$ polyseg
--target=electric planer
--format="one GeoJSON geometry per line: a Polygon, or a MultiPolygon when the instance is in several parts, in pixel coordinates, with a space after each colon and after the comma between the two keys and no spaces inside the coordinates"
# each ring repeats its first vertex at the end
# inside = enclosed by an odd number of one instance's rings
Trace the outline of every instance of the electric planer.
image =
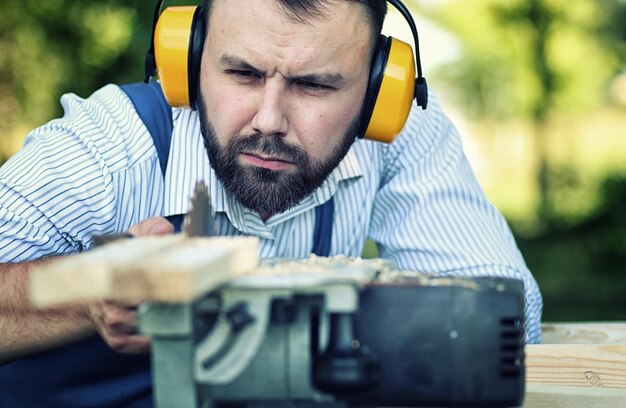
{"type": "Polygon", "coordinates": [[[350,407],[373,406],[416,407],[508,407],[521,405],[524,393],[523,284],[517,280],[502,278],[446,278],[395,270],[391,261],[314,257],[302,260],[273,259],[264,261],[252,274],[239,276],[191,302],[173,303],[146,302],[140,306],[139,330],[152,338],[152,365],[155,403],[157,407],[350,407]]]}

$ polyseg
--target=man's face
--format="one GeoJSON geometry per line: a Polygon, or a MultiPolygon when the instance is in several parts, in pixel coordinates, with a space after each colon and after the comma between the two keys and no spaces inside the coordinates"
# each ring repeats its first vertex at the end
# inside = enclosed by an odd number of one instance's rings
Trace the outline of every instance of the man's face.
{"type": "Polygon", "coordinates": [[[358,2],[342,0],[328,2],[324,17],[314,17],[301,21],[281,8],[277,0],[214,0],[212,7],[208,32],[203,53],[200,83],[201,103],[199,108],[204,139],[213,168],[229,192],[245,206],[258,212],[264,219],[289,208],[316,189],[346,154],[354,138],[367,83],[371,35],[365,11],[358,2]]]}

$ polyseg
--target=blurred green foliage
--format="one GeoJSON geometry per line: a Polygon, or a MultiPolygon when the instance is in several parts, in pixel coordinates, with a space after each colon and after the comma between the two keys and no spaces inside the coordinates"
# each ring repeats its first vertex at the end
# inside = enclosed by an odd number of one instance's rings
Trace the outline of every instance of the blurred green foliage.
{"type": "MultiPolygon", "coordinates": [[[[143,59],[149,44],[152,18],[155,2],[143,0],[3,0],[0,16],[0,131],[4,137],[0,139],[0,162],[12,155],[16,147],[15,140],[23,138],[24,134],[18,134],[26,129],[60,115],[62,111],[58,101],[61,93],[72,92],[85,97],[104,84],[140,81],[143,77],[143,59]]],[[[184,3],[180,1],[169,1],[173,5],[184,3]]]]}
{"type": "MultiPolygon", "coordinates": [[[[534,149],[532,155],[535,192],[519,186],[525,196],[536,194],[538,201],[524,201],[527,212],[509,218],[530,268],[537,278],[544,294],[546,320],[626,319],[626,308],[621,293],[626,287],[626,173],[591,173],[581,162],[559,155],[559,148],[571,145],[574,132],[583,133],[583,140],[593,140],[598,135],[610,133],[610,123],[600,130],[594,121],[582,122],[584,116],[595,115],[601,122],[624,114],[624,108],[611,94],[611,84],[626,68],[626,0],[452,0],[424,3],[416,0],[406,3],[456,35],[462,52],[457,60],[438,69],[434,79],[439,89],[464,110],[466,116],[484,125],[483,129],[494,129],[505,124],[511,128],[527,129],[534,149]]],[[[86,96],[104,84],[139,81],[143,79],[143,58],[149,44],[154,1],[138,0],[3,0],[0,16],[0,144],[0,163],[12,153],[27,130],[63,113],[57,99],[66,91],[86,96]]],[[[594,143],[582,148],[591,158],[594,143]]],[[[167,2],[172,5],[191,3],[177,0],[167,2]]],[[[486,132],[477,136],[484,139],[494,136],[486,132]]],[[[366,253],[376,253],[370,242],[366,253]]],[[[607,161],[606,157],[598,157],[595,162],[607,161]]]]}
{"type": "Polygon", "coordinates": [[[440,69],[438,79],[447,85],[466,115],[495,129],[508,123],[507,132],[529,122],[527,133],[534,149],[529,161],[538,198],[531,217],[511,220],[521,249],[544,294],[544,320],[587,320],[626,319],[626,303],[621,298],[626,286],[626,223],[623,214],[626,209],[626,167],[610,170],[598,176],[585,171],[581,162],[602,162],[606,158],[593,156],[593,151],[583,152],[584,159],[575,161],[572,154],[562,154],[581,140],[595,136],[598,144],[610,143],[617,150],[626,143],[623,139],[601,136],[610,127],[623,129],[624,121],[607,122],[601,127],[589,126],[590,118],[602,111],[616,112],[624,118],[624,108],[612,92],[611,85],[626,69],[626,2],[619,0],[496,0],[471,1],[452,0],[422,7],[418,1],[412,3],[424,13],[456,34],[463,48],[460,57],[440,69]]]}
{"type": "Polygon", "coordinates": [[[556,222],[541,234],[533,237],[518,237],[518,243],[529,267],[534,273],[544,295],[545,308],[544,320],[568,320],[572,321],[589,320],[626,320],[626,302],[624,296],[626,285],[626,188],[626,175],[621,176],[610,176],[603,182],[601,190],[602,203],[589,217],[576,225],[564,225],[556,222]]]}
{"type": "Polygon", "coordinates": [[[624,36],[622,32],[625,20],[619,14],[626,7],[622,0],[484,0],[478,1],[448,0],[436,6],[419,6],[419,1],[412,1],[420,11],[457,35],[462,47],[462,56],[437,70],[437,77],[448,83],[466,112],[477,118],[502,120],[514,117],[541,116],[537,109],[561,109],[579,112],[603,105],[607,98],[607,82],[623,65],[624,36]]]}

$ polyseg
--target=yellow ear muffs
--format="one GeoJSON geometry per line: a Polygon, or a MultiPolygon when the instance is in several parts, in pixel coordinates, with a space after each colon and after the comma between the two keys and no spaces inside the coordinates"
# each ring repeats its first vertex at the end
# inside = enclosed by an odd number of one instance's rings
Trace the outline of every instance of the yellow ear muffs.
{"type": "MultiPolygon", "coordinates": [[[[369,81],[360,120],[358,135],[364,138],[390,143],[402,129],[410,111],[414,97],[419,107],[426,108],[428,97],[426,81],[422,76],[416,26],[407,8],[398,0],[387,0],[398,9],[410,25],[414,38],[416,50],[416,61],[409,45],[396,39],[380,35],[372,57],[369,81]],[[414,77],[417,66],[417,78],[414,77]]],[[[166,99],[171,106],[197,108],[198,104],[200,65],[206,29],[204,7],[190,6],[169,7],[160,13],[163,0],[159,0],[155,9],[153,41],[146,57],[146,82],[157,73],[166,99]]]]}
{"type": "Polygon", "coordinates": [[[169,104],[174,107],[190,107],[195,110],[198,91],[198,81],[202,49],[205,33],[204,15],[201,8],[196,6],[167,7],[159,16],[154,33],[154,50],[157,72],[164,95],[169,104]]]}
{"type": "Polygon", "coordinates": [[[362,124],[368,123],[363,135],[367,139],[390,143],[402,129],[410,111],[415,92],[415,70],[412,50],[409,44],[390,37],[380,38],[380,51],[382,55],[373,61],[370,77],[370,85],[373,89],[368,89],[369,99],[364,106],[362,124]],[[366,117],[368,107],[370,111],[369,117],[366,117]]]}

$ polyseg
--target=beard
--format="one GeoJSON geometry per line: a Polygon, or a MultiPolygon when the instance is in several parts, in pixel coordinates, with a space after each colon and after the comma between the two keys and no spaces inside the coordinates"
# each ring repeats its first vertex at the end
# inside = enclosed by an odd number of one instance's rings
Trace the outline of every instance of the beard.
{"type": "Polygon", "coordinates": [[[206,113],[206,108],[203,98],[199,96],[199,114],[202,135],[210,163],[217,177],[228,192],[244,206],[266,217],[283,212],[296,205],[304,198],[317,189],[347,154],[355,139],[359,123],[358,117],[353,120],[337,146],[328,158],[321,160],[312,160],[301,147],[286,143],[281,135],[256,133],[247,135],[237,134],[229,140],[225,146],[220,145],[214,129],[206,113]],[[240,153],[251,151],[282,158],[296,165],[296,171],[273,170],[247,165],[242,165],[239,161],[240,153]]]}

